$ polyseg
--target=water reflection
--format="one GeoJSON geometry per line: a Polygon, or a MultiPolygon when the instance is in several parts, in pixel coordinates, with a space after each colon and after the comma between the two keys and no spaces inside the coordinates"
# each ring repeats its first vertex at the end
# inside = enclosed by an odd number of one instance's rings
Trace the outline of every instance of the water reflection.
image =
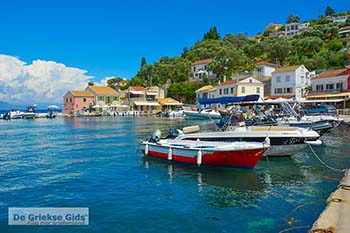
{"type": "Polygon", "coordinates": [[[223,208],[234,206],[255,206],[259,198],[265,193],[264,190],[265,186],[254,170],[218,168],[201,167],[199,168],[195,166],[173,163],[152,158],[143,158],[142,165],[146,168],[158,170],[160,173],[167,174],[169,184],[184,185],[193,184],[198,192],[199,195],[207,205],[223,208]]]}
{"type": "Polygon", "coordinates": [[[198,186],[215,186],[220,187],[231,188],[239,190],[254,190],[254,191],[263,189],[263,185],[259,181],[257,174],[254,170],[237,169],[223,168],[199,167],[188,165],[173,163],[152,158],[143,158],[142,163],[145,168],[151,168],[154,166],[161,168],[168,174],[170,184],[171,183],[176,182],[176,178],[183,176],[191,178],[198,186]]]}

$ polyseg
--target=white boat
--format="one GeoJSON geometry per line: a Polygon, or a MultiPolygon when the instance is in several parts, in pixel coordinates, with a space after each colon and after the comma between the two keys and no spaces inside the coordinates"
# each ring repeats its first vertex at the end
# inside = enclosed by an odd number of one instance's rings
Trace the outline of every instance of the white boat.
{"type": "Polygon", "coordinates": [[[24,113],[18,110],[11,110],[9,113],[10,120],[11,119],[22,119],[23,117],[23,115],[24,113]]]}
{"type": "Polygon", "coordinates": [[[233,142],[229,143],[221,142],[209,142],[185,140],[164,139],[160,139],[160,131],[156,130],[150,139],[144,140],[140,143],[142,148],[141,149],[145,156],[155,157],[177,162],[192,164],[200,166],[202,165],[230,167],[247,168],[254,168],[264,153],[269,147],[269,140],[267,139],[263,143],[253,142],[233,142]]]}
{"type": "Polygon", "coordinates": [[[35,107],[37,106],[31,106],[27,107],[27,112],[24,112],[23,114],[23,118],[26,119],[34,119],[36,118],[35,111],[35,107]]]}
{"type": "Polygon", "coordinates": [[[184,115],[184,110],[180,108],[175,108],[177,109],[164,111],[160,113],[160,116],[165,117],[183,117],[184,115]]]}
{"type": "Polygon", "coordinates": [[[192,119],[220,119],[221,117],[220,113],[219,112],[212,109],[204,109],[202,110],[184,111],[185,118],[192,119]]]}
{"type": "Polygon", "coordinates": [[[303,149],[309,144],[314,145],[320,145],[323,143],[319,139],[320,135],[315,131],[302,128],[286,126],[250,126],[246,127],[243,123],[241,126],[232,126],[227,128],[223,131],[202,132],[196,133],[184,133],[180,130],[175,134],[169,136],[175,138],[178,140],[192,140],[209,141],[232,142],[238,141],[255,142],[263,142],[267,136],[270,140],[271,149],[265,154],[269,156],[291,156],[303,149]]]}

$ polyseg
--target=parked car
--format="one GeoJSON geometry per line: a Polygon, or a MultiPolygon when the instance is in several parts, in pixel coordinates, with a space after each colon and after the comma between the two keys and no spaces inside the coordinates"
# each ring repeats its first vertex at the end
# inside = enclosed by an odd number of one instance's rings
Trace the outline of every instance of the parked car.
{"type": "Polygon", "coordinates": [[[304,113],[304,114],[309,115],[323,114],[336,115],[337,113],[335,106],[331,105],[319,104],[320,105],[315,105],[309,106],[303,109],[304,113]]]}

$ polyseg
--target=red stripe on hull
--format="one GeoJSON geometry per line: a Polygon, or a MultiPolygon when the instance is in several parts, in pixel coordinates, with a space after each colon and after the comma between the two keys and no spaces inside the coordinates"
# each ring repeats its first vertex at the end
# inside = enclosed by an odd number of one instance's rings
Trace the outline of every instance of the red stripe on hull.
{"type": "MultiPolygon", "coordinates": [[[[206,154],[203,151],[202,161],[202,165],[207,165],[220,166],[231,167],[250,168],[254,168],[263,155],[266,149],[251,149],[253,150],[235,151],[215,152],[212,154],[206,154]]],[[[177,155],[173,154],[172,161],[180,162],[184,163],[197,164],[197,157],[189,157],[177,155]]],[[[168,155],[163,153],[153,151],[149,151],[148,156],[156,157],[168,160],[168,155]]],[[[145,152],[143,149],[142,151],[144,154],[145,152]]]]}

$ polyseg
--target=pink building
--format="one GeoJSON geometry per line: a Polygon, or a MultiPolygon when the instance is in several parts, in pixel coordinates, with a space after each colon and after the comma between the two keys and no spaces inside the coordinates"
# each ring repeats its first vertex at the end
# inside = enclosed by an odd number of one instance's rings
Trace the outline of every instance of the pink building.
{"type": "Polygon", "coordinates": [[[64,104],[64,108],[63,110],[68,113],[72,113],[81,112],[85,109],[87,109],[94,105],[94,96],[90,93],[86,91],[69,90],[64,96],[63,99],[64,104]]]}

